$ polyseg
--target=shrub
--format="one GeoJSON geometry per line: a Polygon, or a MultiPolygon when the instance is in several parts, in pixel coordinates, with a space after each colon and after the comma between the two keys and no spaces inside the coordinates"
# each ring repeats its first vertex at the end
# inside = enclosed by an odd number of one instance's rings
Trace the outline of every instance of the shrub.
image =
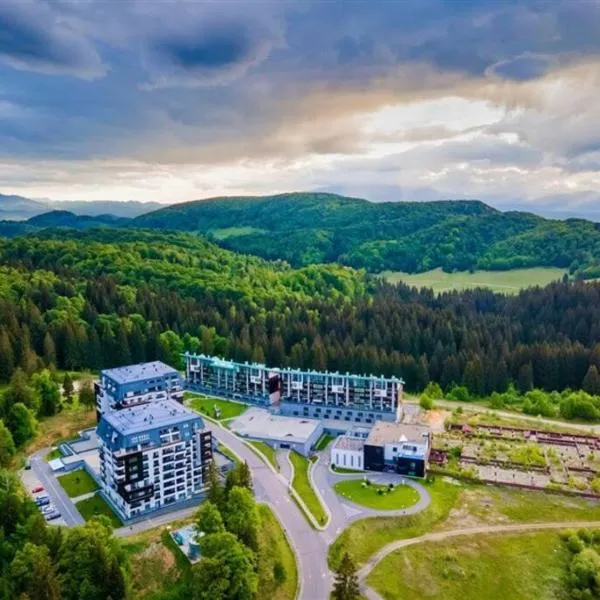
{"type": "Polygon", "coordinates": [[[581,538],[577,534],[573,533],[568,538],[566,542],[567,547],[571,553],[578,553],[582,551],[585,545],[581,538]]]}
{"type": "Polygon", "coordinates": [[[470,394],[468,388],[464,386],[455,386],[447,393],[446,398],[449,400],[467,402],[471,400],[470,394]]]}
{"type": "Polygon", "coordinates": [[[419,402],[421,408],[425,410],[429,410],[433,409],[434,404],[432,398],[426,395],[422,395],[419,402]]]}
{"type": "Polygon", "coordinates": [[[280,561],[276,561],[273,567],[273,574],[274,580],[277,585],[281,585],[286,579],[287,575],[285,569],[283,565],[280,561]]]}

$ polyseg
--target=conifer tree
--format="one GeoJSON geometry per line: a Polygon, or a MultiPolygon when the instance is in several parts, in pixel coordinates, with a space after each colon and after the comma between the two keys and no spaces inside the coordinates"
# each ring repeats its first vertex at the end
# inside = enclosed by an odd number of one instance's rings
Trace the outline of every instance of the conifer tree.
{"type": "Polygon", "coordinates": [[[360,589],[356,572],[356,566],[347,552],[343,556],[340,565],[336,572],[332,596],[333,600],[357,600],[360,596],[360,589]]]}

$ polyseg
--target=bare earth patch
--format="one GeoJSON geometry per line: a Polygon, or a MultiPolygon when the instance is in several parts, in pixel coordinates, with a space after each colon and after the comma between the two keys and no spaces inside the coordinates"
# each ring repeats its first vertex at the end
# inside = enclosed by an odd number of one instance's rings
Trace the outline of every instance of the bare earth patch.
{"type": "Polygon", "coordinates": [[[426,412],[420,416],[420,421],[428,425],[429,425],[433,433],[442,433],[445,431],[444,424],[447,418],[451,415],[451,411],[442,409],[435,409],[426,412]]]}

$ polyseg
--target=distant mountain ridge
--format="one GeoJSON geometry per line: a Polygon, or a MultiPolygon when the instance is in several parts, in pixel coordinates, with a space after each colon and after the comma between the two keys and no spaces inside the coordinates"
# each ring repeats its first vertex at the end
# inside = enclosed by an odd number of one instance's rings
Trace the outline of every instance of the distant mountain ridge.
{"type": "Polygon", "coordinates": [[[21,196],[0,194],[0,220],[21,221],[55,210],[67,211],[77,215],[97,216],[110,214],[119,217],[131,218],[165,207],[165,205],[155,202],[125,201],[67,201],[35,200],[21,196]]]}
{"type": "Polygon", "coordinates": [[[457,200],[426,202],[371,203],[365,200],[326,193],[292,193],[272,196],[215,198],[173,205],[132,219],[129,226],[194,231],[205,235],[227,248],[271,259],[284,259],[296,266],[325,262],[336,262],[377,272],[385,270],[419,272],[441,267],[447,270],[493,269],[500,270],[522,267],[545,266],[567,267],[585,277],[600,276],[600,225],[582,219],[552,220],[524,212],[502,212],[479,201],[457,200]]]}
{"type": "MultiPolygon", "coordinates": [[[[0,221],[0,235],[10,237],[54,227],[80,229],[95,227],[118,227],[184,231],[202,234],[225,248],[273,260],[282,259],[295,266],[334,262],[377,273],[386,270],[414,273],[439,268],[449,271],[463,271],[477,269],[507,270],[514,268],[549,266],[564,268],[583,278],[600,277],[600,225],[583,219],[552,220],[524,212],[502,212],[479,201],[453,200],[424,202],[371,203],[366,200],[327,193],[292,193],[261,197],[220,197],[172,205],[129,219],[106,215],[77,215],[69,211],[52,211],[20,222],[0,221]]],[[[36,210],[24,198],[12,197],[21,209],[36,210]]]]}

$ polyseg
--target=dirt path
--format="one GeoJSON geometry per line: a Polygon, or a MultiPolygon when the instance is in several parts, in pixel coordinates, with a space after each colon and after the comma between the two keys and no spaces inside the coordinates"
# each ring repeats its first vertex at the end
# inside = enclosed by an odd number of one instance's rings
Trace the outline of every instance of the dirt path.
{"type": "Polygon", "coordinates": [[[573,528],[600,528],[600,521],[568,521],[566,522],[535,523],[504,525],[495,526],[491,525],[462,529],[431,533],[416,537],[392,542],[373,555],[357,573],[361,586],[363,594],[371,600],[381,600],[381,596],[366,584],[366,579],[372,570],[385,558],[390,554],[398,550],[414,545],[429,542],[436,542],[460,536],[468,536],[489,534],[518,533],[541,530],[561,530],[573,528]]]}
{"type": "MultiPolygon", "coordinates": [[[[461,407],[465,412],[482,413],[490,413],[499,417],[529,421],[533,424],[540,423],[563,427],[575,430],[579,430],[589,434],[591,432],[596,433],[600,433],[600,425],[572,422],[566,420],[545,418],[521,413],[494,409],[473,403],[465,402],[461,402],[439,399],[434,401],[436,407],[451,410],[461,407]]],[[[409,404],[415,404],[418,402],[412,399],[406,401],[409,404]]]]}

